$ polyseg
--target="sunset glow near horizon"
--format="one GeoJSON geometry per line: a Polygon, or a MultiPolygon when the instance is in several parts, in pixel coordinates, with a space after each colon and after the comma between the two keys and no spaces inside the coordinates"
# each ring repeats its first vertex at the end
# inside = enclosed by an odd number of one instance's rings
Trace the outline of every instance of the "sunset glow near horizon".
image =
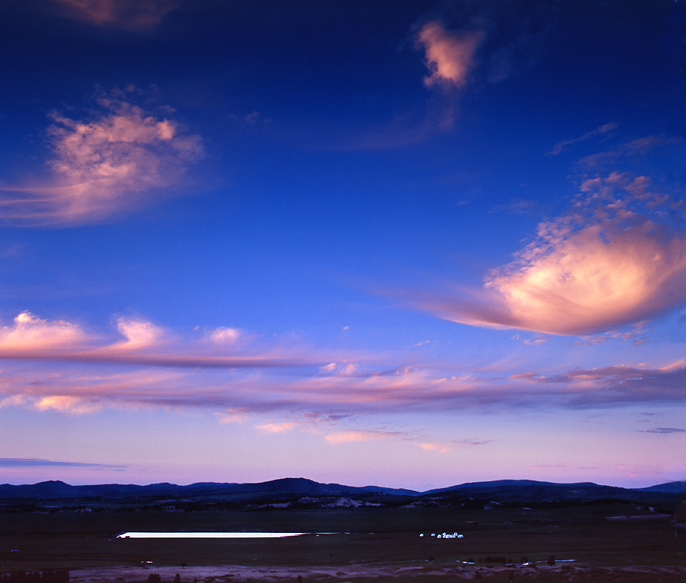
{"type": "Polygon", "coordinates": [[[250,482],[301,476],[318,481],[427,490],[471,481],[521,479],[642,487],[686,478],[686,198],[685,193],[686,1],[461,0],[5,0],[0,7],[3,83],[0,93],[0,291],[0,484],[58,479],[69,483],[250,482]]]}

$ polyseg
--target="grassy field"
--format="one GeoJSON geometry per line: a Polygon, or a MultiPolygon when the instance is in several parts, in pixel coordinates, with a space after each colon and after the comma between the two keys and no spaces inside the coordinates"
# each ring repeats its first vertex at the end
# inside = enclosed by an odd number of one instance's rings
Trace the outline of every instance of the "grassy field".
{"type": "MultiPolygon", "coordinates": [[[[540,563],[535,573],[539,581],[569,580],[569,572],[562,578],[569,559],[588,569],[649,568],[653,574],[660,568],[686,567],[686,534],[667,517],[638,511],[629,504],[594,505],[549,510],[496,508],[491,510],[427,509],[377,509],[237,512],[219,511],[187,513],[183,512],[11,513],[0,515],[0,570],[6,572],[21,570],[105,568],[138,568],[179,570],[228,565],[249,569],[270,567],[288,570],[290,578],[300,568],[311,574],[318,569],[330,569],[329,577],[351,565],[394,569],[396,583],[402,569],[421,568],[423,576],[436,580],[463,572],[474,577],[477,569],[486,578],[517,576],[521,579],[533,569],[519,566],[523,560],[540,563]],[[332,532],[341,534],[260,540],[150,540],[116,539],[117,532],[146,531],[265,531],[332,532]],[[463,539],[438,539],[429,535],[446,531],[463,533],[463,539]],[[556,562],[555,570],[547,569],[547,559],[554,555],[556,562]]],[[[659,581],[685,581],[664,576],[659,581]]],[[[379,573],[367,579],[378,581],[383,578],[379,573]]],[[[362,576],[345,579],[364,583],[362,576]]]]}

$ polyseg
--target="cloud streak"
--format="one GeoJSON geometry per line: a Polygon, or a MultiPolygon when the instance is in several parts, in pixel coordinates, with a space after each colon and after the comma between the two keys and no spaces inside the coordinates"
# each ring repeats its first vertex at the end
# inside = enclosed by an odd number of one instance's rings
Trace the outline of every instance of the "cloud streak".
{"type": "MultiPolygon", "coordinates": [[[[205,409],[214,412],[219,423],[244,423],[255,417],[263,419],[254,426],[263,433],[281,433],[297,429],[310,429],[324,423],[336,425],[355,416],[460,411],[504,411],[535,409],[594,409],[650,403],[682,403],[686,395],[686,362],[680,361],[663,367],[631,366],[611,366],[594,369],[574,369],[553,374],[526,370],[506,376],[472,372],[446,376],[432,366],[401,367],[392,369],[379,364],[361,364],[354,374],[347,374],[344,366],[323,371],[314,367],[298,367],[285,370],[254,360],[251,366],[206,367],[198,357],[194,367],[160,366],[156,357],[152,365],[144,360],[130,370],[120,368],[118,360],[94,362],[65,361],[56,366],[49,361],[26,367],[21,360],[6,361],[0,386],[0,407],[21,407],[43,412],[52,411],[73,415],[91,414],[103,409],[205,409]]],[[[360,430],[343,426],[324,433],[331,444],[398,436],[393,432],[360,430]]],[[[481,445],[483,441],[467,440],[450,446],[481,445]]],[[[438,448],[427,448],[437,451],[447,448],[442,442],[438,448]]]]}
{"type": "Polygon", "coordinates": [[[170,12],[178,7],[178,0],[51,0],[62,9],[67,16],[97,26],[111,26],[130,30],[143,31],[156,27],[164,18],[170,12]]]}
{"type": "Polygon", "coordinates": [[[636,159],[644,156],[655,150],[681,143],[683,141],[680,137],[661,135],[649,135],[633,139],[629,141],[621,143],[612,149],[583,157],[577,164],[581,168],[589,170],[593,170],[609,163],[613,163],[623,158],[636,159]]]}
{"type": "MultiPolygon", "coordinates": [[[[156,408],[171,409],[206,409],[215,412],[222,423],[244,422],[255,416],[268,416],[255,427],[266,433],[280,433],[312,425],[309,421],[281,419],[275,415],[313,415],[319,418],[337,419],[352,415],[385,415],[429,412],[546,409],[589,409],[622,407],[634,404],[661,403],[682,403],[686,393],[686,368],[682,362],[675,367],[656,368],[617,366],[594,369],[576,369],[558,374],[522,373],[504,377],[444,378],[429,369],[388,373],[371,372],[366,376],[341,379],[312,377],[303,372],[294,379],[235,370],[229,374],[193,369],[174,372],[144,368],[128,373],[103,374],[92,368],[16,371],[11,367],[5,372],[0,392],[2,396],[0,406],[14,406],[79,415],[111,408],[136,410],[156,408]]],[[[342,429],[327,433],[329,442],[338,443],[381,438],[389,434],[342,429]]],[[[452,445],[481,445],[482,441],[470,441],[452,445]]]]}
{"type": "Polygon", "coordinates": [[[0,467],[9,468],[48,467],[74,467],[91,468],[114,469],[120,469],[123,467],[105,464],[95,463],[73,462],[48,460],[37,458],[0,458],[0,467]]]}
{"type": "Polygon", "coordinates": [[[654,429],[646,430],[640,430],[641,433],[665,434],[686,433],[686,429],[666,427],[659,427],[654,429]]]}
{"type": "Polygon", "coordinates": [[[588,132],[579,137],[562,141],[556,144],[549,154],[554,156],[558,155],[571,146],[583,142],[599,137],[605,137],[620,126],[617,123],[611,122],[600,126],[594,130],[588,132]]]}
{"type": "Polygon", "coordinates": [[[53,123],[46,132],[53,157],[46,163],[52,174],[48,182],[0,187],[0,220],[6,223],[24,225],[71,225],[97,222],[134,211],[158,199],[171,195],[175,187],[179,186],[191,165],[203,156],[202,139],[197,135],[189,134],[174,120],[153,114],[130,102],[136,90],[130,87],[126,92],[118,91],[101,95],[97,100],[98,109],[85,119],[74,119],[55,113],[51,115],[53,123]]]}
{"type": "MultiPolygon", "coordinates": [[[[23,311],[11,325],[0,328],[0,358],[5,359],[0,387],[0,408],[17,407],[75,415],[91,414],[104,409],[206,409],[215,412],[219,423],[245,422],[256,415],[264,419],[254,426],[264,433],[277,433],[340,421],[355,415],[378,415],[469,410],[511,410],[515,408],[600,408],[642,403],[681,403],[686,395],[686,362],[680,361],[661,367],[635,366],[611,366],[594,369],[576,369],[550,374],[525,369],[503,377],[486,371],[453,370],[446,364],[398,364],[397,358],[359,355],[359,359],[331,360],[332,352],[324,355],[311,350],[268,348],[248,342],[239,346],[211,339],[213,331],[205,331],[196,337],[184,338],[146,321],[120,319],[115,322],[119,337],[112,340],[65,321],[48,321],[23,311]]],[[[326,433],[326,441],[333,444],[397,436],[387,431],[368,431],[339,427],[326,433]]],[[[453,442],[452,446],[481,444],[481,442],[453,442]]],[[[447,444],[427,448],[441,452],[447,444]]]]}
{"type": "Polygon", "coordinates": [[[434,452],[439,454],[443,454],[460,448],[469,447],[482,446],[491,443],[491,440],[482,441],[465,439],[463,440],[456,440],[440,442],[422,442],[417,444],[422,450],[429,452],[434,452]]]}

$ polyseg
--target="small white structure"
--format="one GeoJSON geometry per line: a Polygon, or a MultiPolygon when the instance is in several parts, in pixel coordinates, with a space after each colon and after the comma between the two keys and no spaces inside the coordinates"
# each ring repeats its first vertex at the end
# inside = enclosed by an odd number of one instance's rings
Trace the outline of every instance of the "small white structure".
{"type": "Polygon", "coordinates": [[[439,539],[460,539],[464,537],[464,535],[457,532],[452,533],[448,533],[444,532],[442,534],[438,534],[438,535],[433,534],[430,536],[434,536],[439,539]]]}

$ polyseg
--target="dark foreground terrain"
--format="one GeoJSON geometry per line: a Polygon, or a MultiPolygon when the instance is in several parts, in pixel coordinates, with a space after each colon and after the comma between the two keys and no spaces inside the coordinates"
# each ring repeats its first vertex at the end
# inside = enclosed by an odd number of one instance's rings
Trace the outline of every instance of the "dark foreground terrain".
{"type": "Polygon", "coordinates": [[[144,582],[157,573],[163,582],[172,583],[177,572],[181,581],[279,581],[292,580],[319,581],[446,581],[453,579],[564,581],[686,581],[686,532],[669,516],[623,503],[598,503],[551,509],[499,508],[470,510],[438,508],[304,510],[166,512],[162,511],[51,513],[6,513],[0,516],[0,569],[5,573],[69,569],[71,582],[144,582]],[[265,531],[328,532],[337,534],[310,534],[294,538],[247,540],[160,540],[116,539],[116,533],[129,530],[182,531],[265,531]],[[460,539],[439,539],[430,535],[446,532],[464,534],[460,539]]]}
{"type": "Polygon", "coordinates": [[[67,572],[70,583],[278,583],[287,581],[355,583],[415,583],[469,580],[563,582],[571,581],[686,582],[686,532],[683,525],[684,507],[680,495],[634,498],[561,497],[553,500],[537,486],[533,495],[491,492],[476,496],[474,492],[435,496],[407,496],[403,493],[364,493],[366,498],[330,498],[331,492],[315,500],[310,493],[273,493],[240,499],[209,498],[81,499],[11,499],[0,508],[0,583],[65,583],[67,572]],[[222,531],[305,532],[303,536],[279,539],[206,539],[200,540],[120,539],[115,536],[124,531],[222,531]],[[460,533],[463,538],[437,538],[443,533],[460,533]]]}

